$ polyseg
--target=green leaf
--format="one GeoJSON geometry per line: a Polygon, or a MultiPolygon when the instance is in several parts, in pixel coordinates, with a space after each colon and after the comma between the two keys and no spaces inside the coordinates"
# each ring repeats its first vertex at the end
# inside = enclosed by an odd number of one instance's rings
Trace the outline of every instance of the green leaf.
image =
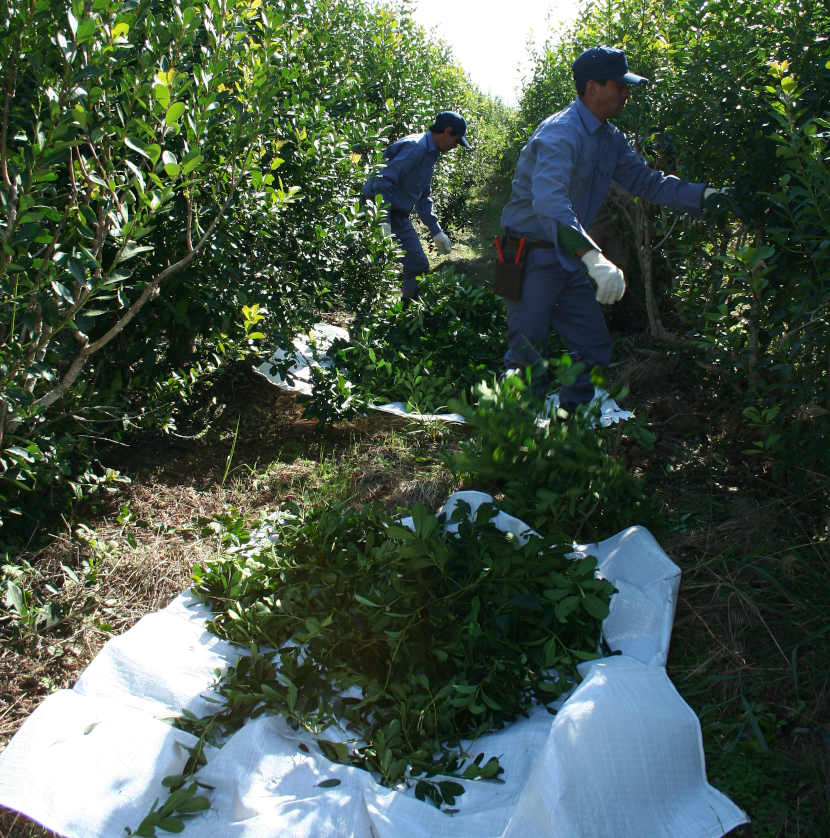
{"type": "Polygon", "coordinates": [[[56,280],[52,280],[50,284],[55,293],[69,303],[74,305],[74,297],[66,286],[56,280]]]}
{"type": "Polygon", "coordinates": [[[25,599],[21,588],[15,583],[11,581],[7,581],[4,602],[8,609],[15,611],[18,615],[22,615],[25,610],[25,599]]]}
{"type": "Polygon", "coordinates": [[[203,155],[191,152],[182,160],[182,175],[187,175],[202,163],[204,159],[203,155]]]}
{"type": "Polygon", "coordinates": [[[481,774],[482,778],[494,778],[504,771],[496,757],[491,757],[481,769],[481,774]]]}
{"type": "Polygon", "coordinates": [[[445,801],[450,804],[454,802],[455,798],[465,793],[465,789],[463,785],[453,781],[440,781],[438,784],[440,791],[445,801]]]}
{"type": "Polygon", "coordinates": [[[173,178],[177,177],[180,171],[180,167],[175,156],[172,152],[165,150],[162,155],[162,162],[166,173],[169,177],[173,178]]]}
{"type": "Polygon", "coordinates": [[[601,655],[599,653],[580,650],[571,650],[571,652],[576,659],[583,661],[589,661],[598,659],[601,655]]]}
{"type": "Polygon", "coordinates": [[[79,260],[71,256],[67,261],[67,267],[74,279],[79,283],[83,283],[86,279],[86,274],[84,266],[79,260]]]}
{"type": "Polygon", "coordinates": [[[76,37],[76,41],[80,44],[85,42],[93,36],[96,30],[96,26],[95,21],[89,18],[84,18],[78,26],[76,37]]]}
{"type": "Polygon", "coordinates": [[[453,690],[461,694],[466,695],[472,694],[476,692],[478,688],[476,685],[464,684],[453,684],[453,690]]]}
{"type": "Polygon", "coordinates": [[[5,449],[6,452],[29,463],[35,463],[35,456],[27,450],[19,446],[13,445],[5,449]]]}
{"type": "Polygon", "coordinates": [[[123,250],[118,259],[118,264],[119,264],[132,258],[143,252],[153,251],[155,247],[148,245],[144,245],[128,244],[123,250]]]}
{"type": "Polygon", "coordinates": [[[170,92],[168,87],[166,84],[158,83],[153,87],[154,96],[156,100],[162,108],[166,109],[169,107],[170,99],[170,92]]]}
{"type": "Polygon", "coordinates": [[[176,124],[186,108],[185,102],[176,102],[168,108],[165,116],[165,120],[168,126],[172,126],[176,124]]]}
{"type": "Polygon", "coordinates": [[[376,603],[359,594],[355,593],[353,598],[358,602],[369,607],[377,609],[384,607],[376,603]]]}
{"type": "Polygon", "coordinates": [[[140,142],[129,137],[125,137],[124,141],[126,146],[148,159],[152,159],[146,148],[140,142]]]}
{"type": "Polygon", "coordinates": [[[124,159],[127,166],[133,173],[143,193],[145,189],[145,181],[144,176],[140,169],[134,164],[129,160],[124,159]]]}
{"type": "Polygon", "coordinates": [[[600,599],[593,595],[588,595],[582,600],[582,604],[586,611],[593,617],[599,620],[604,620],[608,615],[610,610],[609,603],[600,599]]]}
{"type": "Polygon", "coordinates": [[[566,622],[568,616],[574,612],[580,605],[580,597],[573,595],[566,597],[556,604],[554,611],[557,620],[561,623],[566,622]]]}
{"type": "Polygon", "coordinates": [[[480,693],[481,699],[491,710],[499,711],[503,709],[501,705],[493,699],[492,699],[482,690],[480,693]]]}
{"type": "Polygon", "coordinates": [[[204,811],[210,808],[210,802],[206,797],[200,796],[195,796],[187,800],[180,802],[176,807],[176,811],[181,814],[191,814],[204,811]]]}
{"type": "Polygon", "coordinates": [[[316,785],[321,788],[330,788],[338,786],[341,784],[341,779],[332,778],[320,782],[316,785]]]}
{"type": "Polygon", "coordinates": [[[402,540],[411,540],[416,537],[415,533],[407,527],[396,524],[390,524],[387,529],[387,533],[391,539],[392,538],[402,540]]]}
{"type": "Polygon", "coordinates": [[[162,785],[173,790],[177,790],[183,786],[186,780],[184,775],[178,774],[180,775],[169,775],[163,778],[162,785]]]}
{"type": "Polygon", "coordinates": [[[348,763],[350,754],[349,748],[345,743],[335,742],[331,742],[327,740],[317,739],[317,743],[324,755],[332,761],[342,763],[348,763]]]}
{"type": "Polygon", "coordinates": [[[181,819],[170,816],[159,818],[157,826],[161,829],[171,833],[178,833],[183,832],[185,827],[184,823],[181,819]]]}

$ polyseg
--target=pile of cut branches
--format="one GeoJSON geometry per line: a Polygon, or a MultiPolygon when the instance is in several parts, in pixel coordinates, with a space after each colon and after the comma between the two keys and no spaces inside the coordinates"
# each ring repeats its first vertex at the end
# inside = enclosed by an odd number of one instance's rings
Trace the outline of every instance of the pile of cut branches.
{"type": "Polygon", "coordinates": [[[563,547],[530,532],[522,538],[494,526],[495,507],[484,503],[473,516],[462,502],[449,517],[430,515],[423,506],[415,507],[412,530],[376,507],[326,509],[282,521],[277,543],[245,557],[230,556],[195,570],[195,590],[217,613],[211,627],[219,636],[246,645],[252,652],[225,673],[218,688],[226,703],[218,714],[203,720],[189,718],[181,723],[196,734],[227,735],[258,714],[273,713],[317,735],[335,725],[342,733],[342,741],[316,740],[329,759],[370,770],[387,787],[414,780],[418,798],[451,804],[464,788],[455,781],[428,779],[438,775],[469,779],[494,779],[502,770],[496,758],[470,757],[461,744],[527,714],[535,702],[548,706],[574,683],[576,663],[598,657],[602,621],[608,613],[613,585],[597,576],[594,556],[568,560],[563,547]]]}

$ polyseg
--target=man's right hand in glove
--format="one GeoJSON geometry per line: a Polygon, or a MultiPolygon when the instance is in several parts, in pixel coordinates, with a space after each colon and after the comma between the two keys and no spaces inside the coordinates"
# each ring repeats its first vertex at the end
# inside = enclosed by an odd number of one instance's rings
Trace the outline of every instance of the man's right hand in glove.
{"type": "Polygon", "coordinates": [[[382,232],[385,237],[390,237],[392,233],[391,232],[391,225],[387,222],[381,222],[380,227],[382,232]]]}
{"type": "Polygon", "coordinates": [[[727,213],[735,213],[736,207],[734,196],[734,189],[730,187],[714,188],[716,187],[705,187],[702,199],[702,209],[707,212],[714,215],[723,215],[727,213]]]}
{"type": "Polygon", "coordinates": [[[452,249],[451,241],[447,235],[441,231],[433,235],[433,240],[436,246],[436,248],[439,254],[445,255],[450,253],[452,249]]]}
{"type": "Polygon", "coordinates": [[[590,249],[581,256],[581,260],[586,266],[589,276],[597,285],[596,300],[602,304],[613,304],[620,300],[624,294],[626,286],[622,271],[615,265],[603,256],[598,250],[590,249]]]}

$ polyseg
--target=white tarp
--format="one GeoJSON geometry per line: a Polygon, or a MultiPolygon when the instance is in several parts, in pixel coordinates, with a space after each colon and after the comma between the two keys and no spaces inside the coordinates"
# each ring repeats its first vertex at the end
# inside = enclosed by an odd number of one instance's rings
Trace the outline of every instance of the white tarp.
{"type": "MultiPolygon", "coordinates": [[[[748,819],[738,807],[707,783],[699,722],[668,679],[665,669],[680,573],[647,530],[635,525],[600,543],[576,548],[597,557],[600,572],[619,588],[603,628],[609,645],[622,654],[581,665],[582,680],[553,717],[543,709],[469,745],[471,754],[497,755],[504,769],[503,782],[462,781],[468,791],[457,800],[458,813],[448,815],[413,797],[412,789],[386,789],[363,770],[327,761],[308,733],[292,731],[280,717],[264,716],[251,720],[219,749],[209,749],[198,779],[209,787],[210,809],[187,822],[184,838],[556,838],[717,838],[748,819]],[[319,787],[328,778],[341,780],[336,787],[319,787]]],[[[166,799],[163,777],[181,772],[195,738],[161,721],[186,709],[203,716],[217,709],[209,700],[216,673],[239,658],[240,650],[209,633],[204,626],[211,613],[186,591],[164,610],[144,617],[132,629],[108,642],[72,689],[54,692],[31,715],[0,756],[0,804],[16,810],[67,838],[121,838],[147,815],[155,799],[166,799]]],[[[481,492],[461,492],[450,497],[447,508],[462,498],[474,508],[491,498],[481,492]]],[[[520,534],[526,526],[501,512],[496,525],[520,534]]]]}
{"type": "MultiPolygon", "coordinates": [[[[349,332],[345,329],[322,322],[314,325],[308,334],[297,335],[293,340],[294,362],[289,371],[291,380],[286,380],[273,370],[276,363],[285,361],[289,356],[288,352],[281,348],[276,349],[268,359],[254,369],[279,388],[307,395],[312,394],[311,367],[332,367],[332,360],[325,355],[335,339],[349,340],[349,332]]],[[[457,413],[425,414],[408,410],[404,402],[392,402],[381,405],[369,405],[373,409],[420,421],[441,421],[461,424],[466,422],[464,417],[457,413]]],[[[595,388],[594,400],[600,403],[600,425],[608,426],[633,417],[632,412],[621,409],[612,397],[605,391],[595,388]]],[[[545,412],[547,416],[560,404],[558,394],[550,394],[546,400],[545,412]]],[[[540,416],[539,425],[547,424],[550,420],[540,416]]]]}

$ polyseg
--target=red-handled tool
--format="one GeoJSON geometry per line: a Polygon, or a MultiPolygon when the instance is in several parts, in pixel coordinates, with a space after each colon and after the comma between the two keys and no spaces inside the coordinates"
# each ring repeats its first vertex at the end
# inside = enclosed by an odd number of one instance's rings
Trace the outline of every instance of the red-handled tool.
{"type": "Polygon", "coordinates": [[[515,260],[515,264],[519,264],[521,257],[526,241],[526,237],[521,237],[519,243],[515,260]]]}
{"type": "Polygon", "coordinates": [[[504,262],[504,258],[500,240],[498,235],[494,236],[494,241],[498,256],[500,262],[504,262]]]}

